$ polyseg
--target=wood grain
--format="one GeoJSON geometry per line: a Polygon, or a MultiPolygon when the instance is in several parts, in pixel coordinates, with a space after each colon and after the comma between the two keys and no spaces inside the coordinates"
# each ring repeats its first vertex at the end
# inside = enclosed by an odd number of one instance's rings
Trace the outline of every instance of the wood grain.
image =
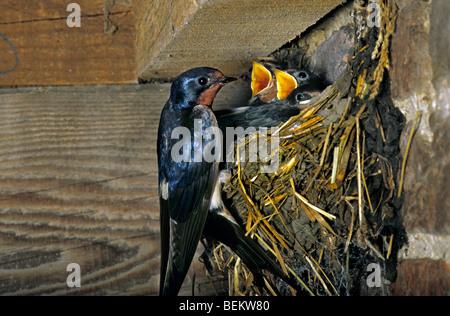
{"type": "MultiPolygon", "coordinates": [[[[169,84],[65,87],[0,89],[0,295],[111,295],[156,294],[159,286],[159,213],[157,181],[156,134],[161,109],[169,93],[169,84]],[[67,288],[66,279],[70,273],[66,271],[68,263],[78,263],[81,268],[81,288],[67,288]]],[[[192,276],[196,273],[196,294],[210,294],[214,293],[204,275],[204,267],[197,263],[189,274],[181,294],[191,294],[192,276]]],[[[230,102],[225,96],[218,104],[230,102]]]]}
{"type": "Polygon", "coordinates": [[[220,69],[229,75],[237,76],[250,69],[252,59],[269,55],[276,50],[299,35],[306,29],[339,5],[345,0],[265,0],[206,0],[198,1],[183,0],[161,1],[133,0],[136,23],[136,44],[137,74],[139,78],[147,79],[156,78],[173,78],[181,71],[198,66],[206,65],[220,69]]]}
{"type": "Polygon", "coordinates": [[[55,0],[38,0],[34,1],[22,0],[7,0],[0,3],[0,33],[5,37],[0,37],[0,86],[19,86],[89,84],[112,83],[126,83],[136,81],[135,68],[134,29],[134,17],[130,6],[124,5],[117,5],[111,8],[110,20],[118,27],[117,31],[112,35],[105,33],[103,7],[106,0],[79,0],[75,2],[81,6],[81,27],[68,27],[66,21],[71,12],[66,11],[67,5],[71,2],[63,2],[55,0]]]}

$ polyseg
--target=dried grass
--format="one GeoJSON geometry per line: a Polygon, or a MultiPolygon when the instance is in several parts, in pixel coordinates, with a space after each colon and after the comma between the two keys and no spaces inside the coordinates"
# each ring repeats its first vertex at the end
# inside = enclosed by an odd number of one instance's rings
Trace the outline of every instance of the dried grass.
{"type": "MultiPolygon", "coordinates": [[[[288,120],[275,132],[280,139],[280,149],[275,154],[280,156],[280,166],[274,174],[262,174],[257,163],[237,163],[233,177],[226,188],[235,203],[242,211],[242,216],[246,222],[247,235],[256,238],[265,249],[271,252],[283,271],[298,281],[310,295],[339,295],[339,283],[343,282],[336,269],[328,266],[331,262],[339,262],[344,271],[349,264],[337,257],[335,250],[341,242],[345,244],[344,255],[348,256],[349,246],[356,237],[375,255],[385,261],[385,255],[371,241],[376,234],[368,224],[366,217],[366,210],[375,215],[379,207],[373,206],[366,180],[374,175],[366,171],[376,162],[386,166],[380,169],[387,186],[395,190],[394,175],[390,172],[389,163],[381,157],[366,156],[364,152],[365,135],[360,123],[369,115],[368,110],[372,101],[377,97],[389,66],[389,39],[394,29],[397,8],[389,1],[379,0],[381,27],[370,28],[361,21],[365,29],[356,46],[356,55],[350,62],[352,71],[345,74],[298,115],[288,120]],[[302,211],[312,223],[318,223],[320,228],[316,242],[318,246],[307,251],[289,223],[301,217],[302,211]],[[346,221],[347,227],[339,227],[339,233],[334,229],[339,207],[352,216],[346,221]],[[338,108],[341,113],[331,121],[323,114],[331,107],[338,108]],[[357,189],[354,193],[355,181],[357,189]]],[[[253,276],[237,256],[230,252],[226,246],[220,245],[214,249],[214,258],[220,270],[228,270],[229,286],[229,295],[276,295],[272,280],[267,276],[266,289],[257,288],[252,282],[253,276]]],[[[391,234],[386,257],[390,256],[394,238],[391,234]]],[[[365,15],[365,7],[355,6],[358,15],[365,15]]],[[[381,123],[379,127],[384,139],[384,133],[381,123]]],[[[244,149],[238,147],[237,154],[244,149]]],[[[290,288],[290,293],[294,295],[295,291],[290,288]]]]}

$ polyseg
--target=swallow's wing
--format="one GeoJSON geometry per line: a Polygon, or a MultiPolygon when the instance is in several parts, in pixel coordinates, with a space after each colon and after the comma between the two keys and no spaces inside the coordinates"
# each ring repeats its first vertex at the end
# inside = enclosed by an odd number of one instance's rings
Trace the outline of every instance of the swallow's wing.
{"type": "MultiPolygon", "coordinates": [[[[218,173],[218,167],[215,161],[209,162],[202,158],[199,162],[194,162],[195,151],[202,151],[211,142],[211,138],[204,139],[200,136],[201,142],[189,137],[191,154],[189,161],[178,161],[171,156],[174,143],[170,140],[172,129],[160,125],[159,140],[160,197],[162,262],[161,266],[160,295],[176,295],[182,284],[196,250],[199,241],[201,237],[218,173]]],[[[205,106],[198,109],[194,108],[191,115],[182,122],[182,126],[186,127],[190,134],[194,135],[194,120],[200,120],[202,135],[206,128],[217,125],[214,115],[210,109],[205,106]]]]}
{"type": "MultiPolygon", "coordinates": [[[[209,209],[211,193],[211,189],[214,185],[214,174],[217,174],[217,167],[215,166],[209,169],[207,173],[197,178],[191,185],[184,188],[186,195],[193,194],[203,195],[184,222],[177,222],[172,219],[164,219],[164,227],[162,226],[161,235],[163,239],[162,250],[162,259],[166,262],[165,267],[161,269],[161,294],[173,296],[178,294],[193,258],[199,241],[201,237],[207,214],[209,209]]],[[[170,208],[170,202],[161,198],[161,212],[163,218],[168,215],[170,208]]],[[[182,204],[189,199],[183,193],[179,203],[182,204]]]]}
{"type": "Polygon", "coordinates": [[[201,236],[208,211],[210,203],[211,191],[214,184],[214,176],[217,172],[217,167],[213,165],[201,175],[195,177],[193,171],[192,175],[195,180],[189,185],[178,190],[184,192],[179,192],[180,201],[174,199],[166,200],[160,196],[161,220],[162,255],[161,276],[161,294],[174,296],[178,293],[180,289],[191,263],[201,236]],[[192,205],[193,209],[189,213],[186,219],[182,222],[177,222],[171,219],[169,215],[171,204],[176,202],[181,209],[186,205],[192,205]],[[189,195],[199,195],[198,204],[191,204],[189,195]]]}

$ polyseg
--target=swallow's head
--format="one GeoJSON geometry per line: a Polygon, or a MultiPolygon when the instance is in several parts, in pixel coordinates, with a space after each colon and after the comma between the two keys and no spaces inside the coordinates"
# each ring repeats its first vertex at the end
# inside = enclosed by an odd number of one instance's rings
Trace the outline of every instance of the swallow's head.
{"type": "Polygon", "coordinates": [[[318,87],[312,84],[307,84],[298,87],[292,91],[286,99],[286,101],[288,104],[300,106],[308,104],[310,100],[314,97],[319,95],[322,91],[322,89],[316,88],[318,87]]]}
{"type": "Polygon", "coordinates": [[[188,70],[177,77],[172,84],[171,91],[171,99],[175,107],[186,108],[192,108],[197,105],[201,105],[212,106],[213,101],[217,93],[225,84],[236,80],[236,78],[228,77],[224,76],[219,70],[207,67],[201,67],[188,70]]]}
{"type": "Polygon", "coordinates": [[[325,87],[322,81],[318,76],[313,73],[303,69],[297,69],[299,70],[294,70],[290,72],[295,78],[297,80],[298,86],[311,84],[317,87],[317,89],[321,89],[325,87]]]}

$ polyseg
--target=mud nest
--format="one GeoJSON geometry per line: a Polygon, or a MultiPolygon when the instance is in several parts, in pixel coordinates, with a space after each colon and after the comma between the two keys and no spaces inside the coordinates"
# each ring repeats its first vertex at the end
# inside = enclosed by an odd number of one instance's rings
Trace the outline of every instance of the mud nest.
{"type": "MultiPolygon", "coordinates": [[[[271,280],[279,289],[261,288],[252,283],[252,275],[238,257],[222,244],[214,244],[209,250],[217,269],[229,277],[228,295],[270,295],[276,292],[283,294],[340,295],[383,294],[390,281],[394,281],[396,276],[397,252],[404,242],[404,233],[398,214],[402,203],[401,184],[398,180],[402,164],[399,141],[404,122],[403,115],[394,106],[389,96],[388,59],[390,37],[394,29],[396,14],[395,3],[380,1],[355,1],[353,9],[353,52],[338,79],[310,102],[308,108],[281,125],[276,133],[279,140],[279,148],[274,154],[279,156],[279,166],[275,173],[260,173],[264,162],[239,162],[231,166],[232,180],[224,186],[224,198],[230,210],[242,219],[242,225],[250,236],[257,240],[273,257],[284,271],[303,285],[304,293],[297,293],[282,281],[271,280]],[[371,271],[368,266],[374,263],[381,267],[382,281],[373,289],[367,286],[367,279],[371,271]],[[368,24],[371,4],[378,5],[379,15],[376,28],[368,24]]],[[[306,49],[291,43],[270,57],[290,67],[302,65],[306,49]]],[[[272,279],[268,273],[265,278],[272,279]]]]}

